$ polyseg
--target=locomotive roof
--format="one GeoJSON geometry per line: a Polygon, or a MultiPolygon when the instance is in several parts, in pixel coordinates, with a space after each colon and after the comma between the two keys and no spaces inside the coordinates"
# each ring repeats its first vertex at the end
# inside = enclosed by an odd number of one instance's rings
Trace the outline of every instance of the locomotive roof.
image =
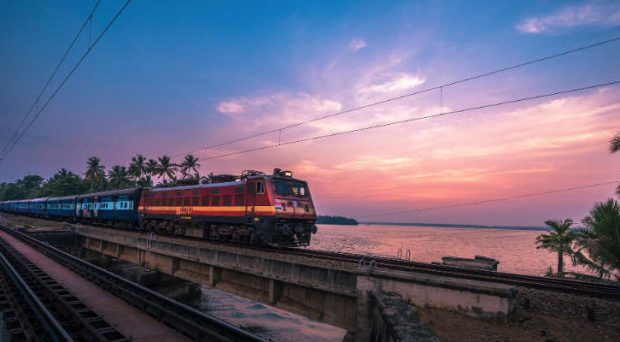
{"type": "Polygon", "coordinates": [[[245,184],[245,180],[238,180],[240,181],[225,182],[219,183],[201,184],[181,186],[172,187],[150,188],[150,191],[155,192],[176,191],[196,189],[207,188],[220,187],[233,186],[237,186],[245,184]]]}

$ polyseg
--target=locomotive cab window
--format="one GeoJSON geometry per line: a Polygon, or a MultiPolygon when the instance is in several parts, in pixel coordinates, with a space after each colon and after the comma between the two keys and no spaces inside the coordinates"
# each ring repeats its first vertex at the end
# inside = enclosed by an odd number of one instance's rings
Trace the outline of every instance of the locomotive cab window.
{"type": "Polygon", "coordinates": [[[259,194],[264,194],[265,191],[264,182],[257,182],[256,185],[256,193],[259,194]]]}

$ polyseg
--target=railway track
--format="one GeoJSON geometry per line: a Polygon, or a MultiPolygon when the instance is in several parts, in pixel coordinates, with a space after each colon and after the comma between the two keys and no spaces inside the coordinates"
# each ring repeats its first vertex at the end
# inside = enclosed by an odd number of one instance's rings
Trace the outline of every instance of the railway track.
{"type": "Polygon", "coordinates": [[[52,314],[8,260],[3,253],[0,253],[0,312],[6,334],[3,336],[0,330],[0,340],[6,338],[10,341],[34,341],[38,340],[61,341],[73,340],[71,336],[52,314]]]}
{"type": "MultiPolygon", "coordinates": [[[[233,246],[237,248],[244,248],[272,253],[276,251],[280,253],[322,260],[332,260],[356,264],[366,271],[376,269],[393,270],[428,274],[499,283],[528,288],[575,294],[614,300],[620,300],[620,283],[616,285],[568,279],[551,278],[492,271],[470,269],[451,266],[419,262],[374,255],[368,255],[340,252],[323,251],[297,248],[266,248],[226,242],[216,242],[220,244],[233,246]]],[[[175,235],[161,235],[194,241],[205,241],[213,243],[217,241],[206,240],[199,238],[175,235]]],[[[113,228],[121,231],[136,232],[136,230],[123,228],[113,228]]],[[[100,226],[104,228],[111,228],[107,226],[100,226]]]]}
{"type": "Polygon", "coordinates": [[[616,285],[566,279],[549,278],[491,271],[470,269],[444,265],[432,264],[392,258],[348,253],[289,248],[278,249],[284,253],[318,259],[357,263],[364,270],[380,269],[405,271],[484,281],[488,281],[535,289],[557,291],[567,293],[577,294],[615,300],[620,300],[620,284],[616,285]]]}
{"type": "Polygon", "coordinates": [[[5,259],[11,264],[39,300],[46,304],[53,316],[72,340],[101,341],[113,341],[117,342],[130,341],[127,337],[120,333],[60,284],[31,262],[8,243],[0,239],[0,251],[5,259]]]}
{"type": "Polygon", "coordinates": [[[237,327],[203,313],[114,274],[71,255],[22,233],[0,226],[0,229],[8,233],[59,263],[88,279],[92,282],[123,299],[127,302],[181,332],[194,340],[203,341],[267,341],[259,337],[237,327]]]}

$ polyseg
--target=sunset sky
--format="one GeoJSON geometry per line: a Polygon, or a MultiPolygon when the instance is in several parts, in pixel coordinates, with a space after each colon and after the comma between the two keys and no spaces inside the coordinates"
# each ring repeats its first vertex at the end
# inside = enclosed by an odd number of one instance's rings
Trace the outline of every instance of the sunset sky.
{"type": "MultiPolygon", "coordinates": [[[[616,1],[367,1],[133,1],[0,167],[0,183],[33,173],[48,177],[61,167],[83,174],[87,157],[98,155],[109,169],[116,164],[126,164],[137,152],[151,158],[165,154],[178,156],[210,145],[435,86],[567,50],[620,36],[620,2],[616,1]]],[[[292,170],[296,177],[307,180],[319,212],[382,221],[518,225],[541,225],[545,219],[571,217],[579,222],[594,202],[614,196],[615,184],[564,193],[460,208],[401,214],[367,216],[378,213],[442,206],[559,189],[620,179],[620,156],[608,153],[609,141],[620,129],[620,86],[616,85],[526,102],[435,118],[216,159],[202,160],[202,173],[239,173],[245,169],[270,171],[275,167],[292,170]]],[[[443,109],[439,90],[323,120],[231,145],[194,153],[200,158],[336,132],[420,116],[620,80],[620,40],[613,43],[443,89],[443,109]]],[[[4,147],[96,1],[4,1],[0,3],[0,147],[4,147]]],[[[93,19],[91,39],[100,31],[124,1],[103,1],[93,19]]],[[[64,76],[89,44],[88,31],[80,40],[59,75],[64,76]]]]}

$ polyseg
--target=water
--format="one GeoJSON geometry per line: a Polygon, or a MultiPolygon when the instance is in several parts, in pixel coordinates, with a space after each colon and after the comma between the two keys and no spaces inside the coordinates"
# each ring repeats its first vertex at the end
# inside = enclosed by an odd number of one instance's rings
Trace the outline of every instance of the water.
{"type": "MultiPolygon", "coordinates": [[[[360,224],[356,226],[324,225],[318,225],[318,233],[314,235],[310,248],[312,249],[396,257],[398,250],[402,249],[404,254],[409,248],[411,255],[411,260],[425,262],[441,262],[442,256],[454,256],[472,258],[476,255],[483,255],[499,260],[498,271],[543,276],[551,265],[556,272],[557,262],[557,254],[544,249],[536,249],[536,237],[544,231],[488,229],[422,227],[408,226],[372,225],[360,224]]],[[[567,257],[565,263],[566,270],[574,270],[567,257]]]]}
{"type": "Polygon", "coordinates": [[[311,320],[302,316],[292,313],[220,290],[202,286],[202,298],[189,304],[199,310],[205,312],[234,325],[239,326],[264,338],[273,341],[320,342],[340,342],[346,334],[345,330],[326,324],[311,320]]]}

